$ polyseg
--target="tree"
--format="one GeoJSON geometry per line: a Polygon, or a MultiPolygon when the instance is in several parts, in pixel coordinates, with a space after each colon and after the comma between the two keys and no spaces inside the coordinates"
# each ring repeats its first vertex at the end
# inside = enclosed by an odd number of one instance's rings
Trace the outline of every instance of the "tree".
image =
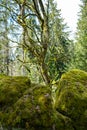
{"type": "MultiPolygon", "coordinates": [[[[0,7],[0,13],[1,11],[0,20],[0,28],[1,28],[0,32],[1,38],[0,39],[1,43],[0,41],[1,51],[1,63],[0,65],[1,67],[0,66],[1,70],[0,68],[1,73],[6,73],[4,74],[9,75],[9,43],[8,34],[9,30],[8,25],[8,16],[9,18],[8,10],[6,8],[0,7]]],[[[0,2],[3,3],[4,3],[7,8],[7,3],[3,1],[0,2]]]]}
{"type": "MultiPolygon", "coordinates": [[[[29,51],[36,59],[37,63],[41,70],[42,75],[44,80],[47,84],[51,82],[50,81],[49,75],[47,71],[47,66],[45,62],[45,58],[46,56],[49,43],[49,35],[48,18],[48,11],[47,11],[49,7],[49,1],[46,2],[44,7],[44,5],[43,1],[39,0],[38,2],[37,0],[27,1],[28,0],[20,1],[14,0],[14,2],[18,5],[16,5],[18,8],[18,13],[17,11],[15,7],[14,6],[15,10],[15,13],[17,17],[16,16],[17,20],[17,21],[21,26],[23,30],[23,48],[29,51]],[[36,22],[34,26],[34,24],[31,20],[31,24],[29,24],[31,19],[33,18],[36,22]],[[47,6],[46,7],[45,9],[45,6],[47,6]],[[32,38],[35,37],[34,39],[32,38]]],[[[13,11],[13,7],[12,9],[9,10],[13,11]]]]}
{"type": "Polygon", "coordinates": [[[69,36],[69,32],[67,31],[67,27],[68,28],[66,24],[64,24],[64,22],[63,17],[62,19],[60,12],[61,14],[61,11],[57,9],[57,7],[56,3],[53,2],[55,1],[50,0],[49,5],[50,6],[49,11],[49,32],[50,46],[49,46],[47,55],[46,62],[48,63],[50,75],[52,80],[58,80],[58,78],[60,78],[63,72],[64,73],[66,71],[66,67],[67,65],[70,61],[71,53],[70,48],[72,41],[68,38],[69,36]]]}
{"type": "Polygon", "coordinates": [[[0,35],[1,35],[0,40],[0,55],[1,53],[0,58],[0,73],[8,75],[21,75],[17,73],[20,73],[18,72],[19,68],[16,68],[17,65],[15,64],[17,64],[15,51],[17,47],[15,46],[19,46],[18,43],[19,45],[19,41],[21,34],[21,29],[19,29],[19,26],[14,19],[14,18],[16,14],[15,15],[14,11],[11,11],[10,5],[14,10],[13,6],[14,7],[16,8],[16,4],[12,2],[4,0],[1,0],[0,3],[0,13],[1,11],[0,20],[0,28],[1,26],[0,35]]]}
{"type": "Polygon", "coordinates": [[[87,59],[86,61],[87,57],[86,59],[87,55],[87,0],[82,0],[82,5],[80,7],[79,17],[77,29],[77,33],[76,38],[77,40],[75,50],[75,54],[76,54],[75,58],[76,68],[82,69],[86,71],[87,71],[87,59]]]}
{"type": "MultiPolygon", "coordinates": [[[[11,18],[13,21],[14,19],[13,24],[19,25],[19,28],[21,28],[21,40],[19,37],[19,43],[17,43],[17,45],[22,47],[21,52],[23,53],[17,54],[18,56],[19,61],[21,61],[23,68],[26,68],[29,72],[30,70],[29,66],[31,65],[27,64],[27,60],[25,59],[29,58],[28,61],[28,63],[31,61],[34,66],[35,64],[37,71],[38,69],[40,73],[39,77],[43,76],[42,77],[46,84],[49,84],[54,78],[57,79],[58,79],[65,70],[66,65],[68,62],[70,58],[69,51],[69,45],[71,42],[68,38],[68,34],[65,30],[67,25],[63,24],[63,20],[60,15],[60,12],[61,11],[57,10],[56,4],[51,0],[44,1],[42,0],[19,0],[14,0],[12,1],[8,1],[11,3],[6,7],[5,5],[1,5],[9,11],[11,18]],[[19,55],[22,54],[22,57],[19,55]]],[[[17,29],[16,31],[14,30],[15,35],[17,33],[17,29]]],[[[19,46],[18,48],[15,48],[20,51],[19,46]]],[[[12,39],[13,36],[10,34],[12,39]]],[[[14,39],[13,37],[13,39],[12,42],[14,39]]]]}

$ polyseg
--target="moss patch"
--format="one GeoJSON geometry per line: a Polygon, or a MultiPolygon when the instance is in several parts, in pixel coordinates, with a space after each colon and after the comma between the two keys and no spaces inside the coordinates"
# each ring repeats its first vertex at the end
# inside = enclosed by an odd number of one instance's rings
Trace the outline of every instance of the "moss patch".
{"type": "Polygon", "coordinates": [[[0,110],[3,109],[4,106],[4,109],[12,105],[13,104],[23,95],[24,91],[30,87],[30,80],[26,77],[21,77],[17,76],[17,77],[4,76],[0,76],[0,110]]]}
{"type": "Polygon", "coordinates": [[[63,75],[58,84],[58,90],[57,88],[56,96],[55,107],[57,111],[68,117],[72,120],[73,127],[77,130],[85,130],[87,129],[86,124],[87,126],[87,73],[83,71],[79,70],[73,70],[63,75]]]}
{"type": "Polygon", "coordinates": [[[16,103],[17,101],[30,86],[31,88],[31,84],[29,79],[27,78],[29,77],[22,77],[16,76],[18,77],[4,76],[0,76],[0,122],[5,123],[7,122],[9,114],[9,110],[11,113],[12,109],[13,106],[15,102],[16,103]]]}
{"type": "Polygon", "coordinates": [[[53,110],[52,112],[52,106],[51,102],[52,102],[50,91],[50,89],[46,86],[37,85],[31,88],[26,91],[25,92],[23,96],[14,104],[13,109],[10,115],[9,116],[9,120],[7,121],[8,125],[15,127],[20,127],[28,129],[32,129],[32,128],[36,130],[37,127],[38,130],[44,128],[42,129],[47,129],[48,127],[48,130],[51,128],[52,124],[52,118],[51,118],[53,110]]]}
{"type": "Polygon", "coordinates": [[[72,123],[72,120],[66,116],[65,116],[57,111],[54,112],[54,118],[55,116],[54,120],[55,118],[55,130],[74,130],[72,123]]]}
{"type": "Polygon", "coordinates": [[[9,125],[11,129],[12,128],[21,128],[33,130],[50,130],[52,127],[53,119],[52,121],[53,116],[52,101],[51,94],[51,90],[48,86],[44,86],[40,85],[31,84],[29,79],[26,77],[16,77],[4,76],[0,76],[0,121],[3,126],[9,129],[9,125]]]}

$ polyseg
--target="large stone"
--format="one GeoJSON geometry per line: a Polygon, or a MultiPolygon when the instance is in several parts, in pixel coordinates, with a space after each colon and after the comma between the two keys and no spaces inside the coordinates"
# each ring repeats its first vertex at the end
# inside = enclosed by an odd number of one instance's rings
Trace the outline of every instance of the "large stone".
{"type": "Polygon", "coordinates": [[[10,126],[8,124],[9,118],[9,114],[10,116],[13,110],[13,108],[14,104],[19,100],[17,99],[20,99],[22,95],[23,97],[24,92],[31,87],[31,85],[30,81],[28,77],[16,76],[18,77],[5,76],[1,76],[0,74],[0,124],[6,127],[10,126]]]}
{"type": "MultiPolygon", "coordinates": [[[[69,117],[65,116],[59,112],[58,111],[54,111],[54,118],[55,124],[54,122],[55,126],[55,130],[74,130],[72,123],[72,121],[69,117]]],[[[53,130],[54,130],[54,129],[53,128],[53,130]]]]}
{"type": "Polygon", "coordinates": [[[71,71],[66,73],[62,75],[62,77],[58,83],[58,87],[56,93],[55,106],[56,110],[62,114],[62,115],[66,116],[70,119],[72,120],[72,125],[74,129],[75,130],[87,130],[87,73],[83,71],[79,70],[73,70],[71,71]]]}
{"type": "Polygon", "coordinates": [[[4,128],[9,128],[7,129],[16,128],[22,128],[32,130],[49,130],[52,128],[53,122],[53,111],[52,104],[51,89],[47,86],[32,84],[31,84],[29,79],[26,77],[16,77],[4,76],[0,76],[0,122],[4,128]]]}
{"type": "Polygon", "coordinates": [[[14,104],[13,109],[9,117],[9,120],[7,121],[8,125],[13,126],[11,127],[16,127],[25,128],[31,130],[50,130],[52,127],[52,113],[53,115],[52,106],[52,100],[50,91],[49,87],[40,85],[37,85],[31,88],[26,90],[23,96],[14,104]]]}
{"type": "Polygon", "coordinates": [[[7,110],[8,107],[12,107],[10,106],[12,105],[23,95],[24,91],[30,87],[31,85],[30,81],[28,77],[16,76],[18,77],[4,76],[0,76],[0,110],[5,110],[3,111],[7,110]]]}

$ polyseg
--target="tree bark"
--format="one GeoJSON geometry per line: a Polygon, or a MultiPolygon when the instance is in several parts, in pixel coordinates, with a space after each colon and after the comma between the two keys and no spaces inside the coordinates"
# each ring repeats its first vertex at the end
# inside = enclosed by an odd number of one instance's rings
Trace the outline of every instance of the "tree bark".
{"type": "Polygon", "coordinates": [[[46,84],[50,84],[50,76],[48,74],[47,65],[44,63],[43,62],[40,66],[41,70],[41,72],[43,79],[46,84]]]}

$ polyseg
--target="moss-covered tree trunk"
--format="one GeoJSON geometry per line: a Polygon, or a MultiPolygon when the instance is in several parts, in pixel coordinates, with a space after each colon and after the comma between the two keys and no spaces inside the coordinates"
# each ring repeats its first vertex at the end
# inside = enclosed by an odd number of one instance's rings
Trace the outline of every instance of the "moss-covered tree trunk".
{"type": "MultiPolygon", "coordinates": [[[[48,73],[47,64],[46,65],[45,60],[46,56],[49,43],[49,34],[48,17],[49,17],[47,11],[46,12],[44,4],[42,0],[36,1],[38,0],[33,0],[29,3],[28,4],[26,0],[22,1],[24,2],[19,3],[19,2],[15,0],[19,6],[19,12],[20,12],[18,16],[18,22],[22,27],[25,34],[25,39],[23,43],[24,48],[30,53],[32,53],[32,54],[37,61],[37,63],[41,72],[42,77],[45,83],[48,84],[50,83],[50,77],[48,73]],[[39,37],[38,35],[38,31],[34,30],[36,28],[34,27],[33,31],[32,29],[31,22],[30,24],[28,23],[27,25],[27,21],[31,19],[28,19],[32,17],[37,23],[38,24],[34,26],[38,26],[40,33],[39,37]],[[27,19],[27,14],[24,12],[28,12],[26,11],[29,10],[28,18],[27,19]],[[33,32],[32,33],[33,36],[29,35],[32,34],[29,32],[33,32]],[[38,19],[38,23],[37,21],[38,19]],[[27,38],[27,42],[26,40],[27,38]]],[[[48,3],[47,8],[49,8],[49,4],[48,3]]]]}
{"type": "Polygon", "coordinates": [[[41,68],[41,72],[43,79],[46,84],[50,84],[50,75],[49,77],[47,67],[45,63],[42,63],[41,67],[39,68],[41,68]]]}

